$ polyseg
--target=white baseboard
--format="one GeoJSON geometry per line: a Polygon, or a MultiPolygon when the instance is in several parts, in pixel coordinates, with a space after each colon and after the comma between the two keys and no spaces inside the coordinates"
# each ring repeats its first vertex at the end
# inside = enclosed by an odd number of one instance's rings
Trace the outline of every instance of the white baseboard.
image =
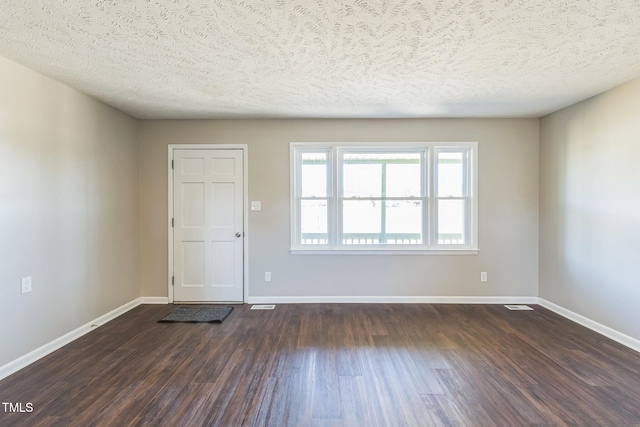
{"type": "Polygon", "coordinates": [[[142,297],[140,298],[141,304],[167,304],[170,302],[169,301],[168,297],[142,297]]]}
{"type": "Polygon", "coordinates": [[[634,350],[640,352],[640,340],[636,339],[611,328],[594,321],[542,298],[538,298],[538,304],[560,315],[600,334],[634,350]]]}
{"type": "Polygon", "coordinates": [[[390,303],[457,304],[537,304],[539,298],[535,297],[492,297],[478,296],[474,297],[458,296],[313,296],[309,297],[295,296],[262,296],[258,297],[248,297],[247,304],[283,304],[306,303],[390,303]]]}
{"type": "Polygon", "coordinates": [[[50,342],[0,367],[0,380],[10,375],[68,344],[77,339],[108,322],[112,320],[143,303],[143,298],[137,298],[137,299],[123,305],[109,312],[50,342]]]}

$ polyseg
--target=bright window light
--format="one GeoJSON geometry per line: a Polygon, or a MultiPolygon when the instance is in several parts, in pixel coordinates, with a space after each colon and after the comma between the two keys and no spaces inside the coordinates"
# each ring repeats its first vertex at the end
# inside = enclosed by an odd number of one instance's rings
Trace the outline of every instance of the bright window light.
{"type": "Polygon", "coordinates": [[[292,188],[292,250],[350,251],[405,250],[413,251],[477,249],[477,221],[476,172],[477,143],[417,144],[393,144],[378,146],[292,143],[291,148],[292,188]]]}

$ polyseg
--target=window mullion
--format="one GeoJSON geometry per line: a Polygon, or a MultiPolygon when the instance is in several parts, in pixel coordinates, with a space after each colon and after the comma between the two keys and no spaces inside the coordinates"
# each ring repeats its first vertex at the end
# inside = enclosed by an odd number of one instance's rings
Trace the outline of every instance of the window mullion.
{"type": "Polygon", "coordinates": [[[382,161],[381,164],[381,211],[380,240],[380,244],[387,243],[386,228],[386,213],[387,204],[385,199],[386,197],[386,172],[387,174],[386,166],[386,162],[382,161]]]}
{"type": "Polygon", "coordinates": [[[429,229],[429,210],[430,212],[429,203],[430,200],[429,195],[429,184],[430,180],[428,176],[428,171],[429,169],[428,164],[429,154],[428,149],[424,149],[421,153],[420,171],[421,177],[421,194],[420,194],[422,202],[422,245],[428,247],[430,246],[429,240],[430,236],[429,229]]]}
{"type": "Polygon", "coordinates": [[[333,147],[331,151],[331,182],[332,186],[331,191],[332,209],[331,220],[331,245],[335,247],[337,246],[341,246],[342,238],[342,195],[340,191],[342,176],[342,163],[340,157],[340,153],[337,147],[333,147]]]}
{"type": "Polygon", "coordinates": [[[302,172],[302,155],[300,150],[295,150],[295,175],[294,188],[296,204],[295,217],[296,224],[295,229],[295,237],[294,237],[296,246],[302,245],[302,200],[301,196],[302,194],[301,190],[302,172]]]}
{"type": "Polygon", "coordinates": [[[471,231],[472,225],[471,226],[472,219],[470,197],[471,196],[470,167],[470,150],[466,149],[463,157],[464,161],[463,166],[464,186],[465,219],[464,223],[465,227],[464,240],[467,244],[471,244],[472,229],[471,231]]]}
{"type": "Polygon", "coordinates": [[[428,220],[429,224],[428,231],[428,246],[432,247],[436,246],[437,240],[436,238],[437,234],[436,230],[437,224],[437,178],[436,155],[436,149],[430,148],[428,152],[428,162],[426,163],[427,173],[429,184],[428,188],[429,194],[429,211],[428,220]]]}

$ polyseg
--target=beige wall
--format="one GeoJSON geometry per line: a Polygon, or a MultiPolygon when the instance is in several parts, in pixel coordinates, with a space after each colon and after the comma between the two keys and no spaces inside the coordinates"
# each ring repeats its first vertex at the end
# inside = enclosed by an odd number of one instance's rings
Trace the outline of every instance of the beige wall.
{"type": "Polygon", "coordinates": [[[137,121],[78,92],[15,63],[0,57],[0,209],[0,335],[0,366],[5,364],[140,296],[138,277],[138,174],[137,121]],[[20,295],[20,277],[33,276],[33,293],[20,295]]]}
{"type": "Polygon", "coordinates": [[[601,95],[547,116],[541,119],[540,190],[541,209],[540,240],[540,297],[640,340],[640,280],[640,78],[601,95]]]}
{"type": "Polygon", "coordinates": [[[144,296],[167,296],[167,144],[196,144],[200,143],[249,144],[249,200],[262,200],[262,212],[249,212],[249,297],[359,296],[538,296],[538,119],[426,119],[422,120],[291,120],[145,121],[140,124],[141,285],[144,296]],[[289,250],[290,239],[289,210],[289,143],[312,141],[475,141],[479,141],[479,255],[453,256],[404,255],[380,256],[290,255],[289,250]],[[479,283],[479,271],[488,271],[489,283],[479,283]],[[263,282],[264,270],[273,272],[273,282],[263,282]]]}

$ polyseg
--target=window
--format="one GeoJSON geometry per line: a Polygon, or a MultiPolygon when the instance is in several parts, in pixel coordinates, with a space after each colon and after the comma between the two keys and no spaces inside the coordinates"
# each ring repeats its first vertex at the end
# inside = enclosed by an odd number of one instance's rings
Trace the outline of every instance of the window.
{"type": "Polygon", "coordinates": [[[477,222],[476,171],[477,143],[418,144],[373,146],[351,145],[339,146],[335,145],[292,143],[291,148],[292,186],[292,251],[426,251],[477,250],[476,226],[477,222]]]}

